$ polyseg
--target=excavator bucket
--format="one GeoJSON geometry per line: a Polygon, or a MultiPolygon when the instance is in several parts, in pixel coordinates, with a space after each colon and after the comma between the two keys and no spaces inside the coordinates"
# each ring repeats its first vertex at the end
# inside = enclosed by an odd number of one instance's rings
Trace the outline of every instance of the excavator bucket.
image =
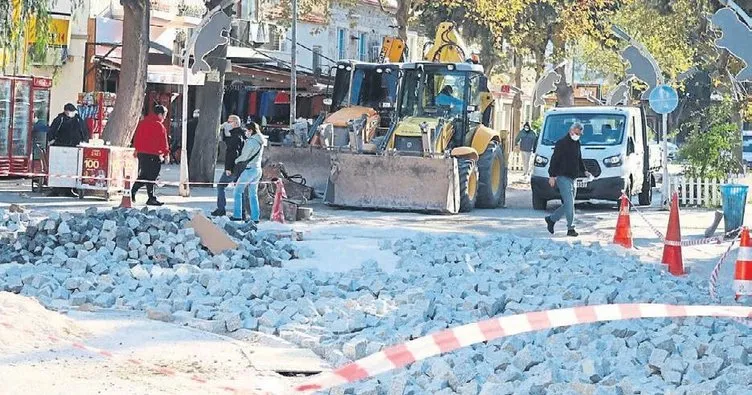
{"type": "Polygon", "coordinates": [[[303,148],[276,146],[270,146],[265,149],[264,156],[271,163],[282,163],[287,172],[288,176],[299,175],[305,179],[306,185],[313,187],[317,191],[323,192],[326,188],[330,172],[331,162],[330,152],[322,148],[308,147],[303,148]]]}
{"type": "Polygon", "coordinates": [[[459,180],[457,160],[453,158],[429,158],[409,156],[381,156],[345,153],[332,154],[332,167],[324,199],[327,204],[340,207],[441,213],[446,214],[457,214],[460,207],[459,180]]]}

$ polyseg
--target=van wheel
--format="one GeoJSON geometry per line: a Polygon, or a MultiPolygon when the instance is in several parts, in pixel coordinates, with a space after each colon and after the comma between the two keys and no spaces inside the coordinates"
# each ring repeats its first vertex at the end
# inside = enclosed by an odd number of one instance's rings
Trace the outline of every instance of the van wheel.
{"type": "Polygon", "coordinates": [[[533,209],[536,210],[542,211],[546,210],[547,206],[547,201],[548,200],[537,197],[533,192],[532,197],[532,201],[533,209]]]}
{"type": "Polygon", "coordinates": [[[478,194],[478,170],[474,161],[465,159],[466,160],[458,160],[458,164],[460,189],[460,212],[471,212],[475,206],[478,194]]]}
{"type": "Polygon", "coordinates": [[[652,186],[654,183],[652,175],[647,177],[642,186],[642,190],[638,196],[639,204],[642,206],[650,206],[652,203],[652,186]]]}

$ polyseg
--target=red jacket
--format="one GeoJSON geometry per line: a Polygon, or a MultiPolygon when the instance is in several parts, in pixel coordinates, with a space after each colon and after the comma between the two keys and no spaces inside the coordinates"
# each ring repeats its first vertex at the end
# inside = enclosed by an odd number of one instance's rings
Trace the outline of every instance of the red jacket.
{"type": "Polygon", "coordinates": [[[157,155],[165,155],[169,154],[169,146],[167,136],[167,131],[157,115],[149,115],[139,122],[136,130],[134,140],[134,147],[137,153],[157,155]]]}

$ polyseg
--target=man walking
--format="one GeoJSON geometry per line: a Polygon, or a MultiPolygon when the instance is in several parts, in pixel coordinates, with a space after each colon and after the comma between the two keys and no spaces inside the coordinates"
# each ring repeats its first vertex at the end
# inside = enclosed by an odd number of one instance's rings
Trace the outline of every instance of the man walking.
{"type": "Polygon", "coordinates": [[[556,143],[549,167],[549,185],[553,188],[558,188],[561,196],[562,205],[550,216],[545,217],[548,231],[553,234],[555,224],[562,216],[566,216],[568,230],[567,235],[573,237],[578,237],[574,224],[574,202],[576,194],[576,179],[583,175],[590,178],[591,174],[586,170],[581,153],[581,146],[579,141],[583,131],[582,124],[574,123],[570,128],[569,132],[556,143]]]}
{"type": "Polygon", "coordinates": [[[529,122],[526,122],[516,138],[515,144],[519,146],[520,151],[523,163],[523,177],[527,178],[531,176],[531,158],[535,150],[537,143],[537,136],[531,128],[529,122]]]}
{"type": "Polygon", "coordinates": [[[226,216],[226,188],[228,184],[233,183],[239,174],[233,175],[233,171],[235,167],[236,160],[241,153],[246,138],[245,131],[241,126],[241,121],[238,115],[230,115],[227,120],[227,123],[223,125],[222,138],[226,145],[224,165],[224,170],[217,184],[217,209],[210,214],[216,216],[226,216]]]}
{"type": "Polygon", "coordinates": [[[165,107],[157,105],[154,110],[154,114],[147,116],[138,123],[134,138],[134,147],[138,158],[139,170],[138,181],[134,183],[131,192],[131,198],[135,203],[137,191],[143,186],[146,186],[148,198],[146,204],[150,206],[160,206],[164,204],[158,201],[154,194],[154,185],[161,171],[161,163],[169,158],[170,150],[168,140],[167,132],[164,125],[164,121],[167,111],[165,107]]]}

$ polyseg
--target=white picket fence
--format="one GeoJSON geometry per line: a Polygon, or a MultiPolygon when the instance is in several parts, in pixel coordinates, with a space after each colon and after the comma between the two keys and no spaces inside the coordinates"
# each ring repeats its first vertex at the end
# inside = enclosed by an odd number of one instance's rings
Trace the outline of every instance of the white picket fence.
{"type": "Polygon", "coordinates": [[[742,173],[737,175],[731,175],[725,180],[721,182],[717,180],[700,179],[687,177],[683,175],[674,175],[670,177],[670,183],[672,191],[679,193],[679,205],[685,207],[717,207],[721,206],[722,200],[720,186],[723,184],[739,182],[739,180],[745,177],[742,173]]]}
{"type": "Polygon", "coordinates": [[[522,156],[519,151],[514,151],[510,153],[509,158],[508,170],[512,172],[521,172],[524,170],[522,156]]]}

